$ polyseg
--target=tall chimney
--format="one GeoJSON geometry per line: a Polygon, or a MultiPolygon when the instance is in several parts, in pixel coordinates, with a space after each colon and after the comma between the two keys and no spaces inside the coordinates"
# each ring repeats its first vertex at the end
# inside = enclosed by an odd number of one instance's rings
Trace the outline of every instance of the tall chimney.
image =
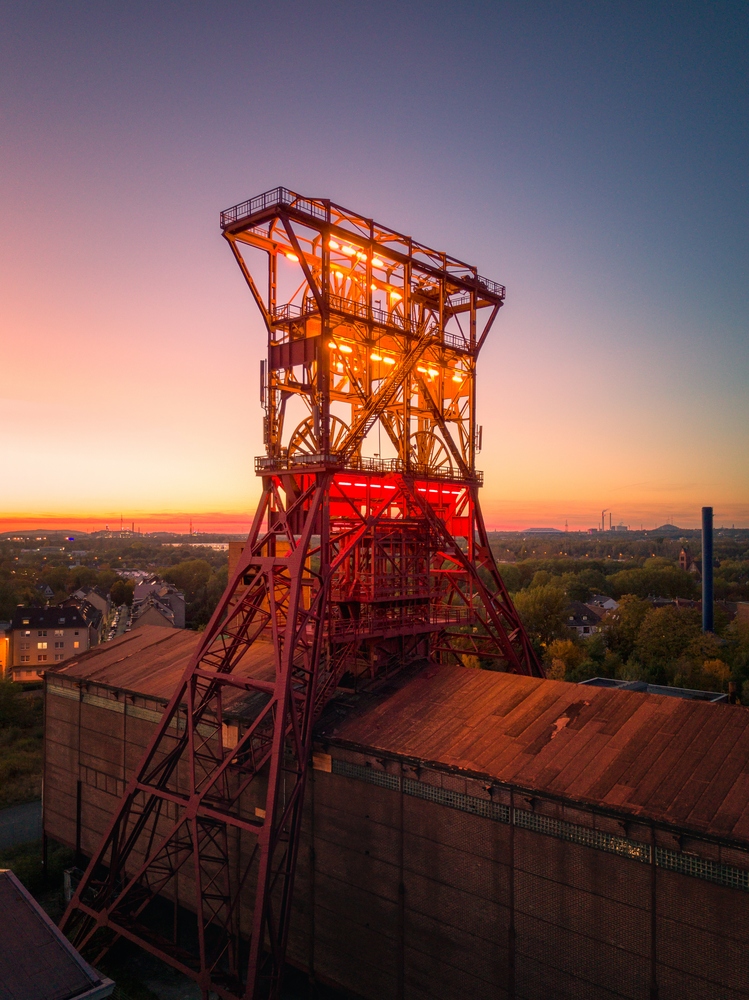
{"type": "Polygon", "coordinates": [[[714,627],[713,567],[713,507],[702,507],[702,626],[703,632],[712,632],[714,627]]]}

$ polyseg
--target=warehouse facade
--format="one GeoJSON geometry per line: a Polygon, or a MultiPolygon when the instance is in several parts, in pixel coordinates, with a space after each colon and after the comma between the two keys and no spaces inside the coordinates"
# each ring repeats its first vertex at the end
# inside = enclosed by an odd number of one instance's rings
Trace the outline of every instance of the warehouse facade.
{"type": "MultiPolygon", "coordinates": [[[[330,706],[319,727],[297,875],[289,961],[362,998],[428,998],[680,998],[749,998],[749,711],[740,707],[684,702],[647,694],[590,688],[455,667],[431,667],[379,694],[345,698],[330,706]]],[[[46,674],[45,834],[91,855],[198,636],[145,628],[46,674]]],[[[189,907],[191,894],[186,876],[177,903],[189,907]]],[[[243,726],[240,704],[231,725],[243,726]]]]}

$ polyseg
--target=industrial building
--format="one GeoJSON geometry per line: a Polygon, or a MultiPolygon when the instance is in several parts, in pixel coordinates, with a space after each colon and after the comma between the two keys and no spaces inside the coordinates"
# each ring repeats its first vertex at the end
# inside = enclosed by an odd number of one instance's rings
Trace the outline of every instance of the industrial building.
{"type": "MultiPolygon", "coordinates": [[[[293,965],[366,1000],[586,998],[598,1000],[736,1000],[749,994],[749,710],[625,690],[598,688],[452,665],[409,670],[368,692],[342,691],[329,703],[314,732],[313,766],[306,794],[287,957],[293,965]]],[[[147,626],[46,672],[44,835],[74,847],[84,859],[93,854],[200,638],[197,634],[147,626]]],[[[180,914],[195,904],[192,870],[188,865],[168,884],[161,934],[186,948],[180,914]]],[[[222,721],[225,742],[237,744],[259,710],[256,697],[237,687],[222,721]]],[[[258,641],[236,667],[237,676],[263,680],[272,670],[272,647],[258,641]]],[[[261,809],[262,795],[251,787],[240,807],[248,818],[261,809]]],[[[251,896],[237,914],[240,937],[252,926],[251,896]]],[[[246,860],[240,851],[229,855],[238,872],[246,860]]],[[[175,734],[184,723],[184,707],[173,723],[175,734]]]]}

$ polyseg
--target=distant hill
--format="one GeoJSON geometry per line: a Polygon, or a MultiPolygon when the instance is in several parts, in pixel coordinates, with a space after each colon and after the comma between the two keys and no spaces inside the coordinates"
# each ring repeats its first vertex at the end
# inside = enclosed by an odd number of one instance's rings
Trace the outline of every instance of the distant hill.
{"type": "Polygon", "coordinates": [[[652,530],[651,533],[665,535],[680,536],[684,534],[685,529],[683,529],[671,524],[665,524],[652,530]]]}

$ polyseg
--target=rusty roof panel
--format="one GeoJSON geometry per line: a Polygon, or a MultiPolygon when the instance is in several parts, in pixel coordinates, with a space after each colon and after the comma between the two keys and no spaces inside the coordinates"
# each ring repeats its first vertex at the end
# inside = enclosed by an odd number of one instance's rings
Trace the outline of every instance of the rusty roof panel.
{"type": "MultiPolygon", "coordinates": [[[[200,634],[193,631],[148,625],[134,630],[119,638],[101,645],[48,671],[47,674],[87,681],[168,701],[181,680],[188,662],[198,646],[200,634]]],[[[265,642],[257,642],[249,649],[236,668],[237,675],[272,681],[274,675],[272,646],[265,642]]],[[[238,689],[229,689],[225,696],[225,708],[235,715],[253,715],[253,697],[238,689]]]]}
{"type": "Polygon", "coordinates": [[[366,703],[332,729],[323,726],[324,738],[453,767],[499,781],[513,782],[530,790],[560,795],[575,802],[615,807],[636,816],[749,843],[749,708],[684,700],[654,694],[579,686],[566,683],[455,667],[430,668],[402,685],[399,690],[366,703]]]}
{"type": "MultiPolygon", "coordinates": [[[[684,700],[653,694],[593,687],[458,667],[432,666],[387,692],[367,697],[341,721],[321,724],[323,735],[374,751],[382,751],[468,771],[577,802],[606,806],[699,832],[749,841],[749,708],[684,700]]],[[[175,689],[200,638],[193,632],[145,626],[47,672],[120,688],[167,700],[175,689]]],[[[238,667],[241,674],[266,679],[273,678],[273,650],[269,643],[255,643],[238,667]]],[[[242,691],[227,697],[235,714],[252,713],[242,691]]]]}

